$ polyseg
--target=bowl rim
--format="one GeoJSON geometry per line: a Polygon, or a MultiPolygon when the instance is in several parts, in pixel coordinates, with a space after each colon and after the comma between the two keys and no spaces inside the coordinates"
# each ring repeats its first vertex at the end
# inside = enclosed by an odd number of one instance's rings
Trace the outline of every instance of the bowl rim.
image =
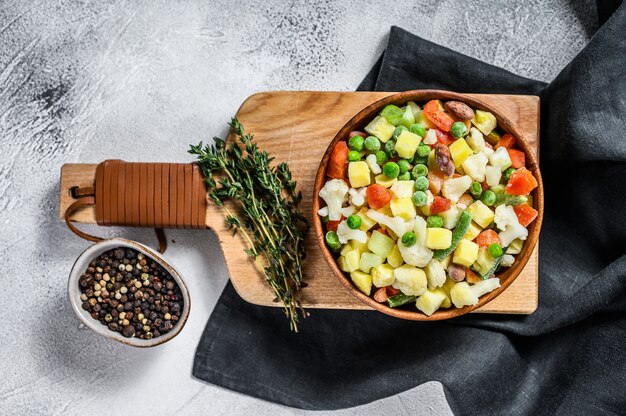
{"type": "Polygon", "coordinates": [[[351,118],[339,131],[330,142],[320,162],[314,185],[312,212],[315,236],[324,257],[335,276],[348,291],[362,302],[376,310],[391,316],[407,320],[422,321],[432,321],[449,319],[466,314],[483,306],[503,292],[519,275],[527,263],[537,243],[543,221],[544,201],[544,189],[537,157],[521,130],[495,106],[488,104],[477,98],[461,93],[443,90],[425,89],[393,93],[367,106],[351,118]],[[359,130],[367,124],[381,108],[389,104],[404,104],[410,100],[422,102],[432,99],[455,100],[464,102],[474,108],[491,112],[497,119],[498,127],[516,138],[518,147],[526,154],[526,167],[533,173],[539,185],[533,192],[534,207],[538,212],[538,216],[529,227],[529,234],[521,251],[516,257],[513,266],[495,276],[500,279],[501,286],[493,291],[480,297],[478,304],[459,308],[440,309],[428,317],[420,311],[391,308],[362,293],[340,269],[334,257],[326,245],[324,239],[323,225],[320,217],[317,213],[323,203],[318,193],[326,181],[326,171],[331,152],[337,142],[346,138],[351,131],[359,130]]]}
{"type": "Polygon", "coordinates": [[[68,297],[73,310],[83,324],[101,336],[138,348],[148,348],[163,344],[177,336],[181,331],[187,322],[191,308],[189,291],[179,272],[163,258],[162,254],[156,252],[141,243],[123,238],[117,237],[116,238],[106,239],[91,245],[82,252],[75,261],[72,267],[68,281],[68,297]],[[81,306],[82,302],[80,298],[81,292],[77,282],[90,261],[104,252],[118,247],[132,248],[151,258],[168,271],[181,289],[184,304],[181,313],[181,317],[171,330],[166,334],[150,340],[146,340],[134,337],[128,338],[117,332],[112,331],[93,318],[81,306]]]}

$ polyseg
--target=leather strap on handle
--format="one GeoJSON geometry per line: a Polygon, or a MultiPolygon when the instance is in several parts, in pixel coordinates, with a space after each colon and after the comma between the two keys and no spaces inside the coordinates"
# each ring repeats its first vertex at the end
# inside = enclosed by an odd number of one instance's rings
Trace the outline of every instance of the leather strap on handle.
{"type": "Polygon", "coordinates": [[[119,160],[106,160],[97,166],[94,186],[86,187],[74,187],[69,190],[77,200],[69,206],[64,215],[67,226],[77,235],[87,240],[97,242],[103,238],[88,234],[76,228],[71,219],[72,214],[83,207],[95,205],[96,221],[99,225],[151,227],[155,228],[161,253],[166,250],[167,243],[163,228],[205,228],[206,194],[203,175],[198,164],[149,163],[130,163],[119,160]]]}

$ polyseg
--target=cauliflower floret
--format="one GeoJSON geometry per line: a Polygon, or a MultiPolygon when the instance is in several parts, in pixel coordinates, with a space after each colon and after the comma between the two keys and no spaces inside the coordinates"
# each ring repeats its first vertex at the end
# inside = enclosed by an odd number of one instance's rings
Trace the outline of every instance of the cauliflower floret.
{"type": "Polygon", "coordinates": [[[505,147],[500,147],[493,152],[489,157],[489,162],[491,166],[498,167],[503,173],[507,168],[511,166],[511,160],[508,151],[505,147]]]}
{"type": "Polygon", "coordinates": [[[401,255],[405,263],[414,266],[422,268],[428,265],[431,260],[433,256],[433,252],[424,245],[420,244],[415,244],[409,247],[407,247],[399,241],[397,245],[401,255]]]}
{"type": "Polygon", "coordinates": [[[474,152],[478,153],[485,149],[485,142],[483,134],[477,128],[473,127],[469,130],[469,134],[466,139],[467,142],[474,152]]]}
{"type": "Polygon", "coordinates": [[[461,196],[469,189],[472,184],[472,178],[466,175],[456,178],[444,179],[441,191],[444,196],[449,199],[455,204],[461,196]]]}
{"type": "Polygon", "coordinates": [[[457,283],[450,289],[450,296],[453,304],[458,308],[470,305],[475,305],[478,303],[479,297],[494,290],[500,286],[500,282],[498,278],[491,278],[479,282],[471,286],[465,281],[457,283]]]}
{"type": "Polygon", "coordinates": [[[416,244],[421,244],[419,245],[425,246],[426,242],[427,224],[424,218],[420,216],[416,216],[414,220],[414,225],[413,230],[417,237],[416,244]]]}
{"type": "Polygon", "coordinates": [[[397,236],[402,236],[406,232],[412,229],[414,225],[414,221],[407,222],[403,218],[399,217],[390,217],[383,214],[373,209],[369,209],[366,214],[371,219],[375,221],[380,224],[385,226],[392,230],[397,236]]]}
{"type": "Polygon", "coordinates": [[[350,240],[355,240],[361,243],[365,244],[367,241],[367,233],[358,229],[354,230],[349,228],[345,220],[338,225],[337,231],[337,235],[341,244],[346,244],[350,240]]]}
{"type": "Polygon", "coordinates": [[[358,189],[352,188],[350,188],[348,192],[350,197],[350,203],[356,207],[360,207],[365,203],[366,187],[363,187],[358,189]]]}
{"type": "Polygon", "coordinates": [[[402,266],[394,270],[394,274],[395,280],[392,286],[408,296],[418,296],[424,293],[427,289],[427,279],[424,271],[415,267],[408,265],[402,265],[402,266]]]}
{"type": "Polygon", "coordinates": [[[501,177],[502,174],[500,168],[491,166],[486,166],[485,170],[485,174],[487,185],[491,186],[495,186],[499,184],[501,177]]]}
{"type": "Polygon", "coordinates": [[[516,224],[519,225],[518,219],[512,206],[502,204],[496,207],[495,212],[494,221],[499,230],[505,230],[507,225],[512,225],[516,224]]]}
{"type": "Polygon", "coordinates": [[[377,162],[377,159],[375,154],[371,154],[366,157],[366,162],[371,172],[376,175],[380,174],[383,171],[377,162]]]}
{"type": "Polygon", "coordinates": [[[506,247],[513,241],[518,238],[521,240],[526,240],[528,233],[527,229],[518,222],[514,224],[508,224],[505,229],[505,230],[499,233],[499,237],[501,241],[501,246],[506,247]]]}
{"type": "Polygon", "coordinates": [[[503,267],[511,267],[514,263],[515,259],[513,255],[508,254],[504,254],[501,259],[500,264],[503,267]]]}
{"type": "Polygon", "coordinates": [[[329,211],[327,206],[325,206],[318,210],[318,215],[322,217],[324,217],[328,216],[329,211]]]}
{"type": "Polygon", "coordinates": [[[427,277],[428,283],[428,288],[432,290],[433,289],[443,286],[446,280],[446,273],[444,267],[439,261],[432,259],[425,268],[425,272],[427,277]]]}
{"type": "Polygon", "coordinates": [[[349,189],[345,181],[338,179],[332,179],[326,183],[319,193],[319,196],[326,202],[328,209],[328,214],[329,220],[334,221],[340,220],[342,215],[341,213],[341,209],[349,189]]]}
{"type": "Polygon", "coordinates": [[[344,217],[348,217],[356,212],[356,207],[352,206],[353,205],[349,205],[346,207],[341,208],[341,212],[344,217]]]}

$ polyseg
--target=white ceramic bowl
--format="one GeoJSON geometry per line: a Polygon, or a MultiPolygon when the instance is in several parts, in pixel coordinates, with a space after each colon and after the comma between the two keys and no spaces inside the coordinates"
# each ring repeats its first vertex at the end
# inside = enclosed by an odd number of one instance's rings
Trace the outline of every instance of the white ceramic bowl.
{"type": "Polygon", "coordinates": [[[68,284],[68,290],[71,306],[80,320],[88,327],[102,336],[136,347],[152,347],[167,342],[176,336],[183,328],[188,318],[190,309],[190,297],[186,286],[176,269],[165,261],[162,255],[139,243],[121,238],[104,240],[89,247],[80,255],[74,264],[71,271],[68,284]],[[88,267],[90,262],[105,252],[119,247],[131,248],[153,259],[165,269],[173,278],[180,288],[184,302],[180,318],[175,324],[172,330],[161,336],[148,340],[133,337],[128,339],[119,333],[109,330],[107,326],[92,318],[90,314],[81,307],[82,303],[80,299],[81,291],[79,285],[79,279],[88,267]]]}

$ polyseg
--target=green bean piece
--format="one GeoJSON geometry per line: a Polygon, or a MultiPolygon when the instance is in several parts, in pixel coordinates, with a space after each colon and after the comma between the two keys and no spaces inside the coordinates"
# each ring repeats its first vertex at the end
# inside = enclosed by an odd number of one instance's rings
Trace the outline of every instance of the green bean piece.
{"type": "Polygon", "coordinates": [[[400,294],[389,297],[387,301],[389,306],[389,307],[394,308],[402,306],[416,301],[416,296],[409,296],[402,293],[400,293],[400,294]]]}
{"type": "Polygon", "coordinates": [[[475,199],[479,199],[482,193],[482,185],[478,182],[473,182],[470,188],[470,193],[473,197],[475,199]]]}

